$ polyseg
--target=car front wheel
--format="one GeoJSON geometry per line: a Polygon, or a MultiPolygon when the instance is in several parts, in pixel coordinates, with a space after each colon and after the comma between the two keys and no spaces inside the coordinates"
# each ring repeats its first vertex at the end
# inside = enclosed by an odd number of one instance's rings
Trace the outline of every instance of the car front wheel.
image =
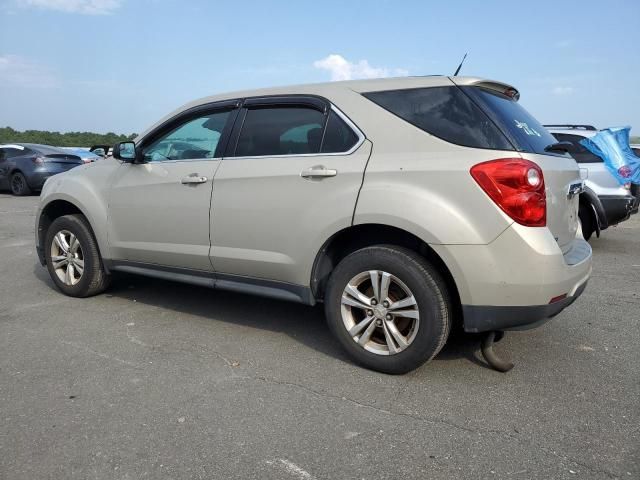
{"type": "Polygon", "coordinates": [[[47,268],[52,279],[56,285],[64,294],[75,297],[86,297],[98,294],[107,288],[110,278],[106,273],[102,264],[97,244],[85,218],[81,215],[65,215],[54,220],[47,231],[45,241],[45,251],[47,268]]]}
{"type": "Polygon", "coordinates": [[[381,245],[361,249],[349,255],[340,262],[331,275],[325,297],[325,311],[329,327],[350,356],[358,363],[368,368],[386,373],[399,374],[413,370],[434,357],[445,344],[450,330],[451,318],[451,307],[446,285],[438,271],[422,257],[410,250],[394,246],[381,245]]]}

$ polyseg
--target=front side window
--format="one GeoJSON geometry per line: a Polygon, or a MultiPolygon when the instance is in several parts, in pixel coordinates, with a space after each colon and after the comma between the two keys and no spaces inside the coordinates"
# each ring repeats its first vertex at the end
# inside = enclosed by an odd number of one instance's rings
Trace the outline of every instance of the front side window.
{"type": "Polygon", "coordinates": [[[567,141],[572,143],[576,151],[571,152],[571,156],[575,159],[577,163],[603,163],[603,159],[587,149],[579,142],[586,137],[571,134],[553,133],[552,135],[559,141],[567,141]]]}
{"type": "Polygon", "coordinates": [[[318,110],[306,107],[287,107],[276,106],[248,109],[236,147],[235,156],[268,156],[306,154],[319,153],[322,140],[322,135],[324,124],[324,114],[318,110]]]}
{"type": "Polygon", "coordinates": [[[451,143],[469,147],[502,150],[514,150],[513,146],[490,118],[463,92],[458,87],[452,86],[383,91],[364,93],[365,97],[399,117],[426,132],[451,143]]]}
{"type": "Polygon", "coordinates": [[[215,157],[219,141],[231,111],[227,110],[213,113],[189,119],[168,133],[160,136],[142,150],[146,162],[153,162],[183,160],[210,159],[215,157]]]}

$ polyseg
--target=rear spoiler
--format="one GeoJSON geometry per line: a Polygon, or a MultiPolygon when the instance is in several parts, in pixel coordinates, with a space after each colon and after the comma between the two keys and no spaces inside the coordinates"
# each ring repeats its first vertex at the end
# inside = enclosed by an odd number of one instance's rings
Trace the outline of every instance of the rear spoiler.
{"type": "Polygon", "coordinates": [[[519,91],[511,85],[495,81],[469,77],[449,77],[453,83],[459,86],[475,86],[495,91],[511,98],[517,102],[520,97],[519,91]]]}

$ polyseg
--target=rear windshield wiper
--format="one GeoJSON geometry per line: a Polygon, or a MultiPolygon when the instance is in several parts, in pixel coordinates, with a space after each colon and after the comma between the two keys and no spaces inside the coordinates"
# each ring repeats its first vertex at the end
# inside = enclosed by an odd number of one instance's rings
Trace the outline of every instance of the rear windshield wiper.
{"type": "Polygon", "coordinates": [[[570,153],[575,152],[575,147],[573,143],[568,141],[561,141],[546,146],[544,149],[547,152],[553,152],[570,153]]]}

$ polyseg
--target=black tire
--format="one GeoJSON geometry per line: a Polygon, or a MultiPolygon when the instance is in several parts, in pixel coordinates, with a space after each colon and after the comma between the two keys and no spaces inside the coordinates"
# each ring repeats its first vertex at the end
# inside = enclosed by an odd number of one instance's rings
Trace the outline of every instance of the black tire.
{"type": "Polygon", "coordinates": [[[32,192],[28,184],[25,176],[21,172],[17,171],[12,174],[10,178],[10,186],[12,194],[16,196],[26,196],[31,194],[32,192]]]}
{"type": "Polygon", "coordinates": [[[415,369],[435,357],[446,343],[451,327],[452,307],[446,285],[439,272],[425,259],[411,250],[391,245],[381,245],[361,249],[345,257],[333,271],[329,280],[324,300],[326,317],[329,327],[342,346],[353,360],[364,367],[389,374],[403,374],[415,369]],[[370,270],[378,270],[387,272],[401,280],[409,289],[416,300],[420,321],[416,336],[406,349],[392,355],[382,355],[366,350],[353,340],[343,322],[341,310],[343,292],[349,281],[359,274],[370,270]]]}
{"type": "Polygon", "coordinates": [[[585,204],[580,204],[579,209],[579,219],[581,223],[582,232],[585,239],[588,241],[591,237],[595,230],[595,222],[596,220],[590,206],[585,204]]]}
{"type": "Polygon", "coordinates": [[[105,273],[97,243],[92,233],[87,221],[83,215],[74,214],[60,217],[53,221],[46,233],[44,247],[47,268],[52,279],[58,289],[66,295],[74,297],[89,297],[103,292],[108,286],[110,282],[110,276],[105,273]],[[68,285],[59,278],[53,265],[52,254],[52,246],[56,233],[66,231],[76,236],[79,242],[84,264],[84,270],[77,283],[73,285],[68,285]]]}

